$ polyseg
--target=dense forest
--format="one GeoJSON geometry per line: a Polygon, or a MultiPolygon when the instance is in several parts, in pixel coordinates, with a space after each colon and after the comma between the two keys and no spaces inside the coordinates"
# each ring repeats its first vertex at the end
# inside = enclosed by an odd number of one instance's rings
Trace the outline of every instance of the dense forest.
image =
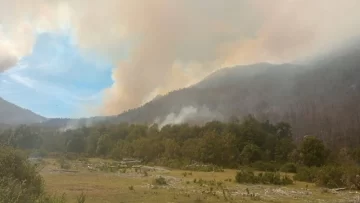
{"type": "Polygon", "coordinates": [[[35,149],[45,152],[75,153],[91,157],[101,157],[117,159],[132,157],[140,159],[147,163],[151,162],[161,164],[167,164],[175,160],[179,164],[188,164],[195,162],[218,165],[219,166],[236,168],[239,164],[249,164],[258,161],[274,161],[279,163],[283,163],[291,160],[291,156],[295,147],[292,137],[291,126],[286,123],[271,124],[270,122],[260,122],[250,116],[240,122],[236,119],[229,123],[224,123],[217,121],[210,122],[202,126],[192,126],[187,124],[177,125],[167,125],[160,129],[156,124],[151,126],[129,124],[105,125],[100,125],[61,132],[48,130],[26,126],[6,130],[1,133],[0,138],[1,142],[12,147],[30,150],[35,149]]]}
{"type": "Polygon", "coordinates": [[[201,126],[185,124],[177,125],[167,125],[161,128],[156,124],[150,126],[124,123],[120,124],[104,124],[70,130],[62,131],[23,125],[18,127],[4,130],[0,133],[0,140],[2,144],[16,148],[35,151],[41,154],[71,153],[89,157],[99,157],[116,159],[120,160],[131,157],[139,159],[147,163],[153,163],[165,165],[172,164],[176,167],[197,162],[197,163],[212,164],[224,167],[236,168],[240,165],[250,164],[258,161],[279,163],[296,162],[310,166],[319,166],[329,162],[334,162],[337,154],[345,150],[354,162],[360,162],[360,148],[353,147],[354,143],[348,146],[341,143],[325,143],[315,135],[306,135],[300,140],[294,142],[291,125],[283,122],[273,124],[268,121],[262,122],[249,115],[240,121],[234,117],[227,123],[216,121],[209,122],[201,126]],[[306,160],[306,153],[300,148],[303,143],[310,139],[320,142],[323,147],[316,147],[316,150],[323,150],[316,155],[317,161],[306,160]]]}

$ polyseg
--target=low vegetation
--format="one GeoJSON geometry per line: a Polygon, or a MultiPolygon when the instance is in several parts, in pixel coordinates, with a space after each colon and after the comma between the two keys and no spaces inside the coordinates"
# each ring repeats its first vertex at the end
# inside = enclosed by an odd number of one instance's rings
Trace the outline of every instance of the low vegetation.
{"type": "Polygon", "coordinates": [[[312,168],[304,167],[300,168],[297,173],[294,177],[295,180],[307,182],[314,183],[319,186],[323,187],[332,188],[342,188],[342,187],[350,189],[354,189],[359,190],[360,188],[360,168],[353,166],[324,166],[319,168],[313,167],[312,168]]]}
{"type": "Polygon", "coordinates": [[[166,179],[165,178],[160,176],[160,177],[155,178],[153,182],[154,185],[161,185],[159,186],[163,185],[167,185],[166,179]]]}
{"type": "MultiPolygon", "coordinates": [[[[38,172],[35,166],[29,162],[26,158],[25,154],[22,152],[8,147],[2,146],[0,149],[0,203],[65,203],[66,201],[65,196],[54,196],[46,194],[44,188],[44,183],[43,179],[38,172]]],[[[77,203],[85,203],[85,195],[82,194],[78,199],[77,203]]]]}
{"type": "Polygon", "coordinates": [[[241,183],[261,184],[283,185],[285,185],[293,184],[292,178],[288,178],[290,177],[286,175],[281,175],[280,173],[276,172],[267,172],[261,173],[263,172],[257,173],[257,174],[252,171],[250,171],[242,170],[237,173],[235,178],[236,182],[241,183]]]}

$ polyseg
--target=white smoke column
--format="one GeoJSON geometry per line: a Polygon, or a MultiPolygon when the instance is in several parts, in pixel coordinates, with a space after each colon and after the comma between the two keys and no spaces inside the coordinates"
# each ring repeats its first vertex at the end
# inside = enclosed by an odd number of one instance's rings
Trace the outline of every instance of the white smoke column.
{"type": "Polygon", "coordinates": [[[171,113],[166,116],[164,120],[159,126],[159,128],[161,128],[166,125],[171,124],[180,124],[184,122],[186,118],[187,118],[196,114],[197,113],[197,109],[195,107],[189,106],[190,107],[185,107],[181,109],[178,115],[174,114],[176,113],[171,113]]]}
{"type": "Polygon", "coordinates": [[[162,122],[160,120],[162,119],[157,118],[154,123],[160,124],[159,125],[160,129],[166,125],[173,124],[180,124],[193,120],[205,122],[215,120],[222,120],[223,116],[219,113],[212,112],[205,106],[203,106],[199,108],[197,108],[193,106],[187,106],[182,108],[178,114],[174,113],[171,113],[166,116],[162,122]]]}

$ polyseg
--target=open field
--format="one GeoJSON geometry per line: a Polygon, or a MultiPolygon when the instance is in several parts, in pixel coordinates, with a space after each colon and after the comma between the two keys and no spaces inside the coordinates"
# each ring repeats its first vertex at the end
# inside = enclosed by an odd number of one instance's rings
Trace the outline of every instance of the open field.
{"type": "Polygon", "coordinates": [[[71,202],[75,202],[77,196],[83,192],[86,196],[86,203],[113,203],[142,202],[146,203],[171,202],[175,203],[186,202],[210,202],[271,202],[275,203],[315,202],[360,202],[360,193],[353,191],[345,191],[337,192],[323,189],[307,183],[297,182],[294,185],[286,186],[252,185],[236,184],[234,178],[237,170],[226,170],[223,172],[200,172],[164,169],[159,167],[149,167],[141,170],[133,169],[122,170],[114,172],[109,172],[89,170],[89,165],[94,165],[106,162],[105,160],[96,159],[92,159],[85,162],[77,161],[70,162],[71,168],[67,171],[63,171],[59,170],[59,165],[55,160],[47,159],[44,167],[41,172],[45,180],[46,186],[46,190],[51,193],[55,193],[59,195],[66,193],[66,197],[71,202]],[[167,184],[161,186],[153,181],[160,176],[165,178],[167,184]]]}

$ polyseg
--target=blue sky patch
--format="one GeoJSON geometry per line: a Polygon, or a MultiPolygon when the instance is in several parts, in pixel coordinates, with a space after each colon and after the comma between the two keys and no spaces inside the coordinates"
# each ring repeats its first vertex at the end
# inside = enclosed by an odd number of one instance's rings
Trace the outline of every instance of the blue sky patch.
{"type": "Polygon", "coordinates": [[[86,55],[79,50],[72,41],[71,36],[67,34],[44,33],[38,35],[32,54],[21,59],[17,66],[1,74],[0,75],[0,97],[24,108],[26,108],[47,117],[71,117],[88,116],[88,112],[81,110],[87,105],[98,105],[101,101],[102,96],[101,92],[112,84],[111,75],[113,64],[103,58],[86,55]]]}

